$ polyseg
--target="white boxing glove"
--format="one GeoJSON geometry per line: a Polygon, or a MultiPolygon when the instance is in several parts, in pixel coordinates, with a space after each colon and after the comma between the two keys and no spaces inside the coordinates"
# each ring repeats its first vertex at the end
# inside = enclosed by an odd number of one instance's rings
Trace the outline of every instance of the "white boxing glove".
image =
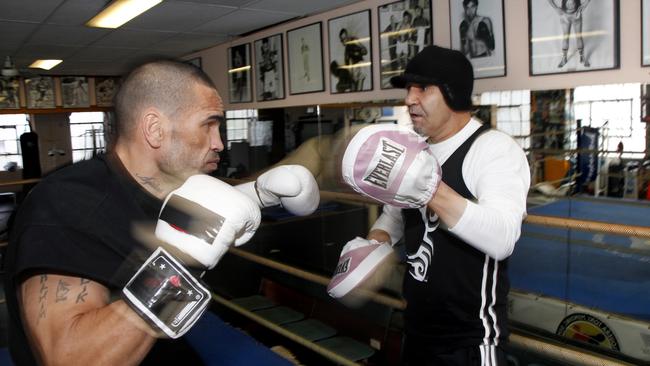
{"type": "Polygon", "coordinates": [[[250,182],[238,185],[235,188],[242,192],[251,199],[258,203],[261,208],[281,204],[286,210],[295,215],[302,216],[308,215],[314,212],[318,206],[320,199],[319,189],[315,179],[309,170],[300,165],[283,165],[272,169],[259,176],[255,182],[250,182]]]}
{"type": "MultiPolygon", "coordinates": [[[[252,237],[259,226],[261,219],[260,209],[255,202],[233,187],[213,177],[206,175],[194,175],[187,179],[183,185],[169,194],[166,199],[161,210],[155,231],[156,237],[179,250],[201,265],[208,269],[213,268],[229,247],[233,244],[237,246],[244,244],[252,237]]],[[[196,266],[195,262],[186,264],[196,266]]],[[[187,258],[182,258],[184,262],[188,262],[187,258]]]]}

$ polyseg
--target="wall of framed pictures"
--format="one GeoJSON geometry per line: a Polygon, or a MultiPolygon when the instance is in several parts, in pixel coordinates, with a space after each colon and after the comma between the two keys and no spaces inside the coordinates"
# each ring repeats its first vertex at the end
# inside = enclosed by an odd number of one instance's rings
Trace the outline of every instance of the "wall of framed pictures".
{"type": "MultiPolygon", "coordinates": [[[[417,24],[418,32],[428,34],[433,44],[460,49],[462,42],[461,31],[463,19],[468,15],[462,0],[433,1],[429,0],[366,0],[329,11],[278,25],[184,57],[189,60],[199,58],[203,67],[215,81],[228,108],[272,108],[289,106],[377,101],[403,99],[404,91],[390,88],[386,74],[399,70],[399,58],[390,49],[398,50],[388,39],[390,25],[406,19],[416,18],[422,8],[422,16],[430,25],[430,30],[417,24]],[[337,77],[331,78],[331,46],[341,42],[330,37],[329,23],[358,13],[368,14],[369,35],[359,41],[367,43],[367,56],[360,64],[368,68],[364,86],[358,90],[337,91],[337,77]],[[255,42],[279,34],[283,45],[276,54],[281,58],[282,75],[276,78],[276,86],[282,84],[281,97],[266,98],[260,90],[264,85],[259,78],[259,65],[255,63],[255,42]],[[244,93],[235,98],[231,96],[233,60],[230,49],[249,44],[246,64],[251,67],[244,93]],[[311,86],[305,83],[305,65],[309,70],[311,86]],[[297,80],[302,75],[304,81],[297,80]]],[[[489,52],[473,51],[472,61],[477,72],[474,92],[528,89],[556,89],[587,85],[628,82],[650,82],[647,68],[650,64],[650,0],[591,0],[581,12],[583,32],[583,61],[580,63],[580,49],[573,25],[568,34],[567,61],[563,62],[564,54],[562,18],[550,0],[519,1],[480,0],[475,13],[481,18],[490,18],[490,24],[482,27],[491,30],[488,45],[489,52]]],[[[3,80],[0,109],[11,109],[15,104],[15,81],[3,80]]],[[[26,98],[24,82],[19,80],[19,106],[25,109],[27,101],[40,97],[35,91],[26,98]]],[[[90,106],[100,106],[94,78],[89,77],[90,106]]],[[[63,108],[62,92],[59,78],[55,78],[55,108],[63,108]]],[[[107,104],[110,98],[102,98],[101,106],[107,104]]],[[[563,0],[553,0],[557,7],[563,0]]],[[[408,45],[400,45],[400,49],[409,49],[408,45]]]]}
{"type": "Polygon", "coordinates": [[[81,76],[63,76],[31,75],[27,77],[0,78],[0,113],[15,113],[20,110],[24,111],[41,110],[48,111],[62,108],[79,110],[84,109],[112,107],[113,103],[113,98],[119,86],[120,76],[97,76],[93,77],[81,76]]]}
{"type": "MultiPolygon", "coordinates": [[[[276,26],[185,57],[202,57],[203,65],[210,64],[209,72],[220,90],[228,91],[228,49],[256,41],[281,34],[282,43],[284,98],[261,98],[259,69],[251,63],[252,100],[237,102],[236,108],[273,108],[290,106],[402,100],[405,91],[391,88],[389,81],[392,74],[398,74],[415,50],[429,43],[462,50],[474,65],[476,79],[473,92],[528,89],[556,89],[587,85],[628,82],[650,82],[646,67],[650,65],[650,26],[642,23],[650,21],[650,0],[592,0],[571,16],[561,15],[563,0],[527,1],[482,0],[478,1],[452,0],[441,1],[421,0],[367,0],[276,26]],[[345,62],[345,40],[341,41],[341,32],[352,26],[349,43],[362,46],[354,62],[345,62]],[[565,33],[563,19],[581,18],[583,39],[581,47],[574,19],[570,31],[565,33]],[[348,69],[364,80],[356,85],[345,80],[348,69]],[[562,41],[569,38],[568,48],[562,41]]],[[[237,101],[224,98],[227,107],[237,101]]]]}

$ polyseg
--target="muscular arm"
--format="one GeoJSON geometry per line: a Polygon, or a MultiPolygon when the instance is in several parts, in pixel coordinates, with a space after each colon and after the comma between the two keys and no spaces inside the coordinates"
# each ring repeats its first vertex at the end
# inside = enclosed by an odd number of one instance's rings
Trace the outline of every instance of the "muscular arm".
{"type": "Polygon", "coordinates": [[[155,337],[147,333],[148,325],[121,300],[109,303],[109,290],[101,284],[85,279],[77,277],[48,274],[31,276],[21,284],[17,290],[21,308],[21,314],[25,329],[35,354],[43,365],[69,365],[73,364],[94,365],[128,365],[140,363],[155,342],[155,337]]]}

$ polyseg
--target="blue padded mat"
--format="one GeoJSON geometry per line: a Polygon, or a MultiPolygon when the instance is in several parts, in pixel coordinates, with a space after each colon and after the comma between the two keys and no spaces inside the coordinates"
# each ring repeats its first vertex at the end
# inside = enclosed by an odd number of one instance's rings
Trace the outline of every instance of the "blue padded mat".
{"type": "MultiPolygon", "coordinates": [[[[524,224],[522,235],[508,264],[512,288],[554,297],[570,302],[628,316],[639,319],[650,320],[650,240],[610,234],[552,228],[538,225],[524,224]]],[[[529,209],[529,214],[566,217],[631,225],[650,226],[650,204],[629,203],[614,199],[585,200],[576,199],[558,201],[529,209]]]]}
{"type": "Polygon", "coordinates": [[[251,365],[286,366],[290,366],[291,362],[283,358],[249,336],[225,323],[212,313],[206,311],[193,327],[184,336],[186,340],[197,352],[207,365],[230,365],[234,366],[251,365]]]}

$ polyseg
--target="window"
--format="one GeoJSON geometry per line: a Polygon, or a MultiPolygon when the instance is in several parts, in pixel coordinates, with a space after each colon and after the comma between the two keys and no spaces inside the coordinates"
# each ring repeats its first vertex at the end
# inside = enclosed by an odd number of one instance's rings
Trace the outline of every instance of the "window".
{"type": "Polygon", "coordinates": [[[31,131],[30,130],[28,119],[28,115],[24,114],[4,114],[0,116],[0,170],[8,170],[8,163],[12,162],[15,163],[17,168],[21,168],[23,164],[20,145],[20,137],[23,133],[31,131]]]}
{"type": "Polygon", "coordinates": [[[104,112],[76,112],[71,114],[69,120],[71,141],[73,157],[73,162],[89,159],[93,157],[96,153],[105,151],[104,126],[104,112]]]}
{"type": "MultiPolygon", "coordinates": [[[[589,126],[600,129],[601,148],[605,151],[605,155],[618,156],[616,152],[619,143],[623,143],[624,151],[623,158],[642,159],[645,155],[645,123],[641,121],[641,84],[616,84],[614,85],[601,85],[576,87],[574,91],[574,116],[576,121],[581,120],[581,127],[589,126]]],[[[571,146],[577,146],[574,141],[571,146]]]]}
{"type": "Polygon", "coordinates": [[[515,91],[506,91],[486,92],[481,94],[480,99],[480,105],[497,105],[496,116],[496,128],[514,137],[522,148],[530,148],[530,90],[517,90],[515,91]]]}
{"type": "Polygon", "coordinates": [[[239,142],[248,141],[249,129],[249,123],[257,120],[257,110],[253,109],[249,109],[243,110],[226,111],[226,122],[227,138],[228,144],[227,149],[231,149],[231,142],[239,142]]]}

